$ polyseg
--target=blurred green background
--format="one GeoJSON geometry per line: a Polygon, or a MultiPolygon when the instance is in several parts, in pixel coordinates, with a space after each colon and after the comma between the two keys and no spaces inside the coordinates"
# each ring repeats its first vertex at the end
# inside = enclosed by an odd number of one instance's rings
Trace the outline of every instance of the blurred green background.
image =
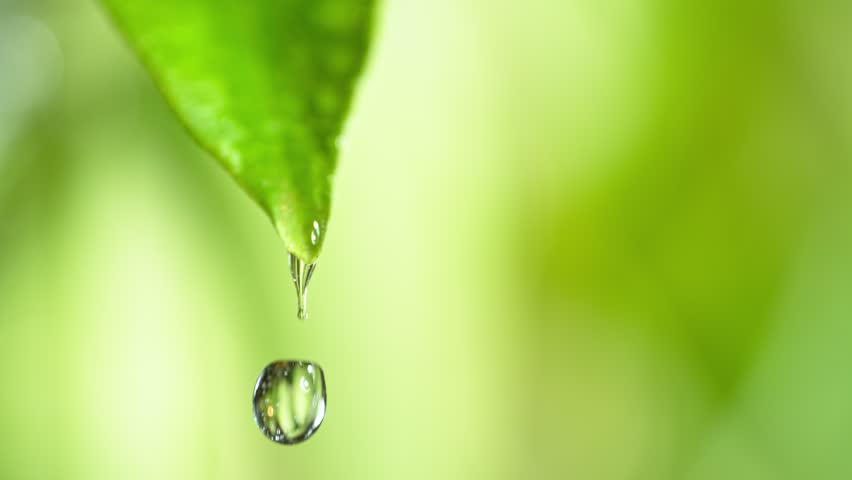
{"type": "Polygon", "coordinates": [[[125,479],[177,478],[426,479],[852,479],[852,3],[846,1],[506,0],[386,0],[380,8],[371,58],[347,127],[328,238],[311,286],[310,321],[297,321],[285,250],[267,219],[215,162],[193,145],[96,3],[86,0],[1,0],[0,13],[0,478],[125,479]],[[328,416],[315,438],[297,447],[281,447],[262,437],[252,419],[250,396],[257,374],[269,361],[302,357],[324,365],[329,389],[328,416]]]}

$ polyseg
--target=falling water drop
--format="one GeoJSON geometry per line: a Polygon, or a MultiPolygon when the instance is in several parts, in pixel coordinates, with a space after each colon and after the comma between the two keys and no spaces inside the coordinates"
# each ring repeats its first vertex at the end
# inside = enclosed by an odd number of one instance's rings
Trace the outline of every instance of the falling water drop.
{"type": "Polygon", "coordinates": [[[316,263],[307,264],[294,254],[289,253],[289,263],[293,282],[296,289],[298,300],[298,308],[297,315],[299,319],[307,320],[308,316],[307,309],[307,303],[308,285],[312,276],[316,263]]]}
{"type": "Polygon", "coordinates": [[[305,361],[286,360],[273,362],[262,371],[256,383],[253,395],[254,417],[259,428],[269,439],[282,444],[294,444],[303,442],[312,436],[320,426],[324,418],[326,409],[326,390],[323,370],[316,364],[305,361]]]}

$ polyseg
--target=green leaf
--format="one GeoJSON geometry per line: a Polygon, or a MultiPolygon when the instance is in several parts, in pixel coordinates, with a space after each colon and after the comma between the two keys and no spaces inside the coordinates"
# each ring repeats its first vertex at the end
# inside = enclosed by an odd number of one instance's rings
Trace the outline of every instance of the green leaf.
{"type": "Polygon", "coordinates": [[[368,44],[373,4],[372,0],[184,0],[168,2],[145,2],[137,0],[103,0],[118,26],[141,59],[171,106],[199,144],[213,155],[270,217],[289,250],[309,264],[318,258],[329,215],[331,183],[337,156],[336,142],[350,104],[355,82],[364,62],[368,44]]]}

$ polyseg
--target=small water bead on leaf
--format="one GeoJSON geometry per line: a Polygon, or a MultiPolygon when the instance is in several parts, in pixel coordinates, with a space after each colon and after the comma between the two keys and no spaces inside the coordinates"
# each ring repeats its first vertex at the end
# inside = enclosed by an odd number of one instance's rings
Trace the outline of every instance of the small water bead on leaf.
{"type": "Polygon", "coordinates": [[[321,233],[320,225],[319,225],[318,221],[313,221],[312,228],[310,236],[311,236],[311,244],[316,245],[320,237],[321,233]]]}
{"type": "Polygon", "coordinates": [[[270,363],[261,373],[254,389],[253,402],[255,421],[265,436],[274,441],[283,444],[295,444],[305,441],[315,433],[324,419],[326,408],[326,391],[324,373],[319,365],[304,361],[287,360],[270,363]]]}

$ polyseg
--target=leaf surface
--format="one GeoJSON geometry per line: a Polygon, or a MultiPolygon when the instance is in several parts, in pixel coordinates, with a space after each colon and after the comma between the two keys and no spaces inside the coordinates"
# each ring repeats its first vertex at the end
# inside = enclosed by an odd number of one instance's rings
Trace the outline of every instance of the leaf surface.
{"type": "Polygon", "coordinates": [[[336,146],[367,51],[373,5],[372,0],[183,0],[171,2],[145,2],[137,0],[103,0],[119,27],[182,122],[202,147],[211,153],[269,216],[289,251],[311,264],[318,257],[327,225],[331,199],[331,182],[337,159],[336,146]]]}

